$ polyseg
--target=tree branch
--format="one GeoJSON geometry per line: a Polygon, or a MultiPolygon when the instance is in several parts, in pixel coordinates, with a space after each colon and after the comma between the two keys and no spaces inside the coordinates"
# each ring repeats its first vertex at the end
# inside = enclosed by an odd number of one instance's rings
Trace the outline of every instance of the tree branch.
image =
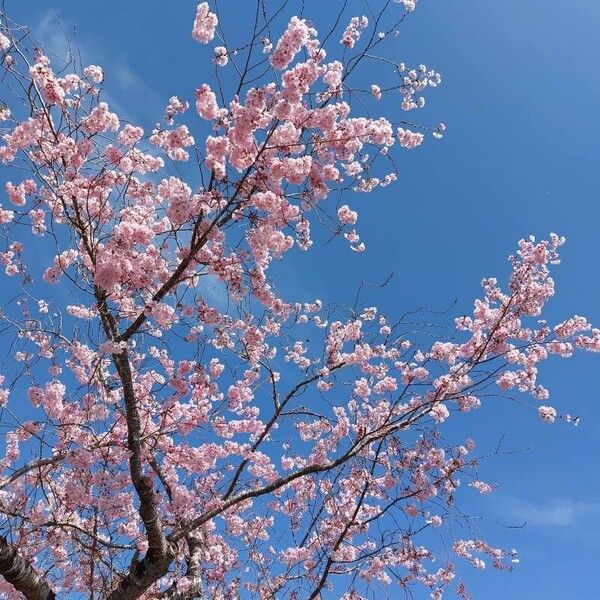
{"type": "Polygon", "coordinates": [[[141,421],[137,407],[130,362],[126,350],[119,354],[113,354],[113,361],[117,369],[122,385],[125,403],[128,434],[127,441],[130,452],[129,466],[132,482],[140,502],[139,513],[147,533],[148,550],[141,561],[134,561],[130,566],[128,573],[115,590],[108,596],[108,600],[134,600],[142,595],[153,583],[166,574],[174,556],[173,550],[163,533],[160,517],[157,510],[151,478],[144,475],[142,463],[141,434],[141,421]]]}
{"type": "Polygon", "coordinates": [[[27,600],[53,600],[57,597],[46,581],[40,576],[37,573],[28,561],[20,556],[16,550],[8,544],[7,539],[0,535],[0,573],[8,583],[10,583],[15,589],[23,594],[27,600]]]}

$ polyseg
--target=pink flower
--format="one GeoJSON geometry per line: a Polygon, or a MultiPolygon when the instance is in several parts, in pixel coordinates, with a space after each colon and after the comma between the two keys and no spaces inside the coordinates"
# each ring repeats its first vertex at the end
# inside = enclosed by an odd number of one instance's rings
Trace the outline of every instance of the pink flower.
{"type": "Polygon", "coordinates": [[[348,205],[343,205],[338,209],[337,213],[341,224],[347,224],[354,225],[357,221],[357,212],[351,210],[348,205]]]}
{"type": "Polygon", "coordinates": [[[413,149],[417,147],[422,143],[424,138],[423,134],[417,132],[413,132],[402,128],[397,128],[397,137],[399,141],[401,146],[408,149],[413,149]]]}
{"type": "Polygon", "coordinates": [[[103,69],[101,67],[94,65],[90,65],[83,70],[84,75],[90,79],[95,83],[99,84],[103,81],[104,77],[103,69]]]}
{"type": "Polygon", "coordinates": [[[158,303],[150,309],[150,314],[155,321],[163,328],[167,329],[177,322],[178,318],[174,308],[164,303],[158,303]]]}
{"type": "Polygon", "coordinates": [[[444,422],[448,418],[450,413],[446,406],[442,403],[438,403],[433,406],[430,411],[432,418],[438,423],[444,422]]]}
{"type": "Polygon", "coordinates": [[[315,30],[307,25],[305,20],[294,16],[289,22],[286,30],[278,42],[275,49],[270,58],[270,62],[275,68],[282,69],[287,68],[297,54],[309,41],[316,34],[315,30]]]}
{"type": "Polygon", "coordinates": [[[219,114],[219,108],[216,101],[216,97],[208,84],[202,84],[196,91],[196,108],[199,115],[205,119],[210,120],[216,119],[219,114]]]}
{"type": "Polygon", "coordinates": [[[395,0],[395,2],[402,3],[404,7],[407,12],[411,12],[415,10],[416,6],[416,0],[395,0]]]}
{"type": "Polygon", "coordinates": [[[484,482],[480,481],[475,481],[471,483],[470,482],[469,486],[472,487],[478,491],[482,494],[488,494],[492,492],[493,490],[492,486],[484,482]]]}
{"type": "Polygon", "coordinates": [[[3,209],[0,204],[0,225],[9,223],[13,220],[14,216],[15,213],[12,211],[4,209],[3,209]]]}
{"type": "Polygon", "coordinates": [[[227,65],[229,61],[228,53],[226,47],[222,46],[219,46],[214,48],[214,57],[215,55],[214,61],[217,65],[222,67],[227,65]]]}
{"type": "Polygon", "coordinates": [[[4,34],[0,33],[0,48],[3,52],[7,52],[11,45],[11,43],[10,39],[6,36],[4,34]]]}
{"type": "Polygon", "coordinates": [[[189,109],[189,104],[187,101],[183,100],[177,96],[171,96],[165,112],[165,119],[168,124],[173,124],[173,118],[178,114],[183,113],[189,109]]]}
{"type": "Polygon", "coordinates": [[[161,130],[157,128],[153,130],[149,142],[163,149],[172,160],[177,160],[186,161],[189,157],[189,153],[183,149],[190,146],[196,142],[191,135],[186,125],[181,125],[175,129],[168,131],[161,130]]]}
{"type": "Polygon", "coordinates": [[[198,6],[192,32],[192,37],[200,43],[207,44],[214,39],[216,26],[218,25],[218,19],[216,15],[210,11],[209,6],[207,2],[201,2],[198,6]]]}
{"type": "Polygon", "coordinates": [[[220,180],[224,178],[226,173],[226,157],[229,153],[230,149],[230,142],[227,136],[220,136],[216,137],[212,136],[207,136],[206,141],[206,148],[207,152],[206,157],[206,163],[208,167],[214,171],[216,177],[220,180]]]}
{"type": "Polygon", "coordinates": [[[98,106],[91,111],[87,118],[84,119],[83,124],[85,130],[92,134],[105,132],[109,130],[117,131],[119,127],[119,120],[116,114],[109,111],[107,103],[101,101],[98,106]]]}
{"type": "Polygon", "coordinates": [[[133,147],[142,139],[144,132],[142,128],[126,124],[121,131],[118,136],[118,140],[120,143],[129,147],[133,147]]]}
{"type": "Polygon", "coordinates": [[[538,409],[538,414],[541,420],[548,423],[554,423],[557,416],[557,412],[555,408],[548,406],[540,406],[538,409]]]}
{"type": "Polygon", "coordinates": [[[16,186],[9,182],[6,183],[6,190],[10,200],[14,204],[18,206],[23,206],[26,202],[26,195],[35,193],[36,185],[33,180],[27,180],[16,186]]]}
{"type": "Polygon", "coordinates": [[[364,15],[361,17],[353,17],[346,28],[340,41],[341,44],[349,48],[353,48],[359,39],[362,32],[368,25],[368,18],[364,15]]]}

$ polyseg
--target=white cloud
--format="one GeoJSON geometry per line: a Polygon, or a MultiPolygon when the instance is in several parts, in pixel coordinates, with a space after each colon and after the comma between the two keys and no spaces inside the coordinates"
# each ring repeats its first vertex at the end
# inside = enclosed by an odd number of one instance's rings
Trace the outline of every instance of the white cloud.
{"type": "Polygon", "coordinates": [[[62,66],[81,53],[84,64],[97,64],[103,68],[106,75],[102,96],[122,119],[134,122],[141,122],[147,126],[152,125],[161,119],[166,100],[162,102],[160,96],[137,74],[121,53],[111,53],[108,45],[95,43],[88,33],[82,41],[75,39],[75,25],[55,10],[44,11],[32,29],[35,40],[45,48],[54,64],[62,66]],[[127,109],[121,100],[126,99],[127,109]],[[80,43],[80,47],[74,46],[75,42],[80,43]]]}
{"type": "Polygon", "coordinates": [[[72,25],[67,21],[55,10],[48,10],[41,15],[39,20],[33,29],[33,34],[36,39],[50,55],[50,59],[57,59],[61,62],[67,62],[71,60],[73,51],[70,44],[69,37],[73,30],[72,25]]]}
{"type": "Polygon", "coordinates": [[[501,509],[505,517],[518,524],[525,522],[529,525],[538,526],[557,526],[561,527],[573,525],[582,519],[600,516],[600,501],[581,500],[565,497],[560,497],[545,499],[538,501],[525,500],[512,497],[504,497],[501,509]]]}
{"type": "Polygon", "coordinates": [[[222,313],[226,313],[230,307],[231,309],[229,297],[225,284],[215,276],[210,274],[203,274],[197,287],[196,291],[199,295],[204,297],[209,305],[216,306],[222,313]]]}

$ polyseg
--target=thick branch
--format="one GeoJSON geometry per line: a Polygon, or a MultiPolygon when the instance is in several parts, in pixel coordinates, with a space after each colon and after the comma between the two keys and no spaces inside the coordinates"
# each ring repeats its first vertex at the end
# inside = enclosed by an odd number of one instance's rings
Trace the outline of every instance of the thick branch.
{"type": "Polygon", "coordinates": [[[57,597],[46,581],[38,575],[30,563],[19,555],[16,550],[9,545],[4,537],[0,535],[0,573],[4,578],[8,582],[18,591],[24,595],[27,600],[53,600],[57,597]]]}
{"type": "Polygon", "coordinates": [[[251,498],[257,498],[278,490],[298,479],[307,476],[330,471],[346,463],[351,459],[361,453],[366,447],[410,426],[431,412],[431,405],[421,411],[415,409],[395,420],[389,421],[374,431],[367,433],[353,443],[351,447],[339,457],[326,463],[309,465],[276,480],[262,487],[246,490],[226,499],[222,498],[218,505],[197,517],[188,523],[174,530],[167,538],[172,542],[177,542],[193,531],[197,529],[229,508],[251,498]]]}
{"type": "Polygon", "coordinates": [[[170,551],[167,555],[160,555],[149,549],[144,558],[140,561],[134,561],[131,565],[128,573],[114,590],[108,595],[107,600],[135,600],[144,594],[155,582],[166,574],[173,559],[173,555],[170,551]]]}
{"type": "Polygon", "coordinates": [[[144,475],[142,463],[141,436],[141,422],[139,412],[137,408],[132,373],[126,349],[120,354],[113,355],[113,360],[118,372],[122,385],[125,403],[128,434],[127,442],[130,453],[129,463],[131,479],[140,501],[139,513],[147,533],[148,551],[142,560],[132,564],[127,575],[109,596],[109,600],[133,600],[139,597],[161,577],[166,574],[174,556],[173,550],[163,534],[161,521],[156,506],[155,496],[151,478],[144,475]]]}
{"type": "MultiPolygon", "coordinates": [[[[142,595],[160,578],[166,574],[174,556],[172,548],[164,535],[160,518],[156,505],[156,500],[151,478],[145,475],[142,462],[141,421],[137,405],[132,372],[128,353],[126,349],[119,354],[113,354],[113,361],[120,379],[124,397],[127,429],[127,445],[130,453],[129,460],[130,476],[140,502],[139,513],[147,534],[148,550],[141,561],[134,560],[130,566],[128,573],[108,597],[109,600],[134,600],[142,595]]],[[[107,306],[106,294],[97,287],[95,291],[100,315],[107,338],[114,340],[117,336],[117,322],[107,306]]]]}

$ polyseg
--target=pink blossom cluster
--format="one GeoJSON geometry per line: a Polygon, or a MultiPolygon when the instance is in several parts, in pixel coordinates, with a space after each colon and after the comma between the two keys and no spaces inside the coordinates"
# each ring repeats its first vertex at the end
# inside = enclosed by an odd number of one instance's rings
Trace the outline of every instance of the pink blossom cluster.
{"type": "MultiPolygon", "coordinates": [[[[600,353],[600,331],[577,315],[552,326],[539,318],[555,291],[550,271],[565,240],[553,234],[546,241],[521,240],[506,289],[487,277],[469,315],[458,316],[453,337],[428,340],[423,349],[405,337],[408,327],[372,306],[331,307],[320,301],[285,300],[275,286],[273,263],[312,245],[311,227],[323,226],[348,241],[355,253],[365,249],[351,204],[331,205],[330,192],[369,192],[396,181],[396,173],[377,170],[375,158],[423,143],[423,134],[395,126],[383,116],[364,116],[343,96],[346,62],[326,60],[326,51],[309,21],[293,16],[268,59],[259,53],[273,80],[254,79],[230,99],[217,102],[216,85],[196,83],[196,111],[188,125],[173,125],[189,104],[173,95],[165,109],[167,128],[154,127],[148,141],[173,160],[185,160],[196,143],[194,117],[213,129],[198,144],[198,177],[145,149],[143,128],[123,121],[88,83],[101,84],[104,72],[94,65],[84,70],[85,86],[76,75],[56,76],[47,58],[36,53],[25,76],[42,90],[31,94],[32,116],[17,118],[2,136],[1,160],[25,165],[24,181],[5,185],[13,210],[0,209],[0,223],[7,242],[0,259],[12,281],[35,279],[36,288],[26,288],[5,315],[16,334],[10,349],[34,416],[29,423],[6,422],[6,442],[0,461],[0,507],[8,519],[19,518],[10,541],[24,559],[47,575],[56,593],[73,594],[121,589],[132,564],[139,575],[159,555],[163,569],[137,597],[185,594],[214,598],[326,596],[329,576],[339,577],[344,600],[396,593],[389,586],[419,584],[437,600],[457,576],[455,561],[442,561],[428,533],[433,528],[458,557],[481,569],[489,558],[500,569],[510,554],[479,540],[456,540],[452,510],[461,481],[483,495],[494,489],[475,474],[474,441],[445,442],[441,434],[449,419],[486,405],[490,384],[516,395],[545,422],[579,421],[546,404],[550,392],[539,382],[540,365],[551,356],[569,357],[578,349],[600,353]],[[26,259],[45,246],[32,233],[50,232],[57,249],[53,258],[39,251],[42,273],[26,259]],[[41,299],[46,285],[60,282],[61,288],[41,299]]],[[[439,75],[425,67],[408,71],[401,87],[407,109],[422,104],[416,94],[439,83],[439,75]]],[[[202,43],[213,41],[218,20],[205,1],[198,5],[192,36],[202,43]]],[[[0,407],[20,401],[7,377],[0,375],[0,407]]],[[[343,34],[351,48],[368,23],[357,18],[343,34]]],[[[3,581],[0,592],[12,600],[17,592],[3,581]]],[[[213,58],[222,63],[229,54],[219,45],[213,58]]],[[[4,35],[0,47],[6,52],[13,42],[4,35]]],[[[4,61],[7,77],[14,75],[14,66],[4,61]]]]}
{"type": "Polygon", "coordinates": [[[2,33],[0,33],[0,50],[5,53],[9,50],[11,46],[11,42],[9,38],[5,35],[2,33]]]}
{"type": "Polygon", "coordinates": [[[186,147],[193,146],[195,142],[186,125],[181,125],[176,128],[168,131],[162,130],[158,127],[153,130],[149,141],[156,146],[162,148],[169,157],[173,160],[187,161],[189,157],[189,153],[185,149],[186,147]]]}
{"type": "Polygon", "coordinates": [[[338,209],[337,213],[341,224],[346,225],[346,224],[353,225],[357,222],[357,213],[349,208],[348,205],[343,205],[338,209]]]}
{"type": "Polygon", "coordinates": [[[83,69],[83,74],[96,84],[101,84],[104,78],[104,74],[103,69],[99,66],[95,65],[91,65],[83,69]]]}
{"type": "Polygon", "coordinates": [[[307,46],[312,37],[316,36],[316,31],[312,28],[308,26],[305,20],[294,16],[290,21],[284,33],[278,42],[270,58],[271,64],[278,69],[286,69],[303,47],[307,46]]]}
{"type": "MultiPolygon", "coordinates": [[[[421,93],[428,87],[437,87],[441,82],[441,75],[433,69],[428,69],[426,65],[421,64],[418,68],[408,70],[404,76],[400,90],[403,95],[402,109],[407,111],[418,108],[423,108],[425,105],[425,98],[421,96],[414,97],[421,93]]],[[[401,71],[405,70],[404,65],[401,65],[401,71]]]]}
{"type": "Polygon", "coordinates": [[[411,12],[416,9],[416,4],[417,0],[394,0],[397,2],[402,3],[404,7],[407,12],[411,12]]]}
{"type": "Polygon", "coordinates": [[[46,101],[50,104],[55,104],[60,105],[64,102],[65,92],[64,85],[60,85],[66,81],[56,77],[50,66],[50,62],[47,56],[40,53],[37,57],[35,64],[30,69],[30,73],[31,79],[39,85],[46,101]]]}
{"type": "Polygon", "coordinates": [[[213,92],[208,84],[203,84],[200,88],[196,90],[196,108],[199,115],[205,119],[210,120],[216,119],[219,115],[219,109],[214,92],[213,92]]]}
{"type": "Polygon", "coordinates": [[[174,121],[174,117],[179,114],[185,113],[189,108],[189,103],[182,99],[177,96],[172,96],[169,100],[168,104],[165,111],[165,119],[168,124],[173,125],[174,121]]]}
{"type": "Polygon", "coordinates": [[[402,147],[409,149],[413,149],[419,146],[423,141],[424,137],[422,133],[418,132],[413,132],[409,130],[401,128],[397,128],[397,134],[396,134],[399,142],[402,147]]]}
{"type": "Polygon", "coordinates": [[[119,120],[116,114],[109,111],[108,104],[102,101],[97,107],[92,110],[87,118],[83,122],[83,126],[88,133],[92,134],[103,133],[109,130],[116,131],[119,129],[119,120]]]}
{"type": "Polygon", "coordinates": [[[17,206],[24,206],[26,203],[26,196],[34,194],[37,188],[34,180],[28,179],[15,186],[10,182],[6,182],[6,189],[8,197],[13,204],[17,206]]]}
{"type": "Polygon", "coordinates": [[[198,4],[195,20],[193,25],[192,34],[193,38],[199,42],[205,44],[207,44],[213,40],[215,35],[215,30],[218,24],[218,17],[210,10],[208,2],[202,2],[198,4]]]}
{"type": "Polygon", "coordinates": [[[214,48],[214,62],[219,66],[223,67],[227,65],[229,61],[229,58],[227,48],[223,46],[219,46],[214,48]]]}
{"type": "Polygon", "coordinates": [[[363,15],[360,17],[352,17],[342,36],[340,43],[348,48],[354,48],[355,44],[360,38],[362,31],[367,28],[369,22],[367,17],[363,15]]]}

